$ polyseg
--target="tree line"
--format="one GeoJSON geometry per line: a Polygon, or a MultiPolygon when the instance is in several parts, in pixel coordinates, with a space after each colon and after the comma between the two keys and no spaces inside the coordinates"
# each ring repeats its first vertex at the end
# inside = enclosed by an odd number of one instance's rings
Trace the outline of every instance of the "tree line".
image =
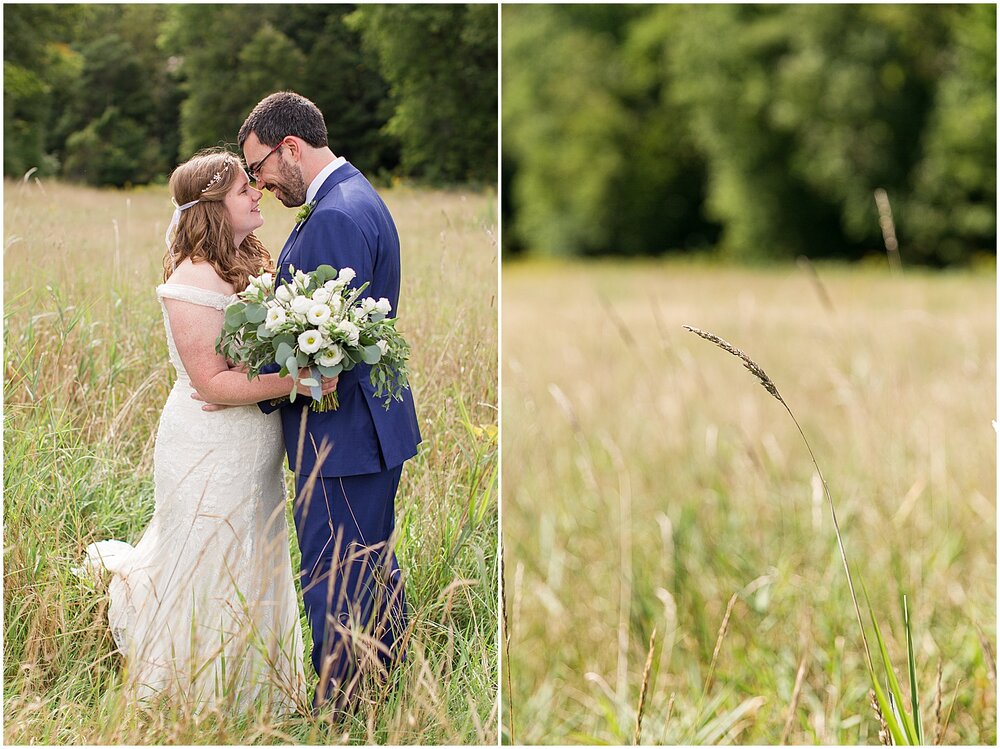
{"type": "Polygon", "coordinates": [[[103,5],[16,5],[4,7],[4,175],[18,177],[35,167],[37,173],[104,186],[128,186],[164,180],[175,165],[204,147],[235,144],[238,128],[257,100],[276,90],[291,89],[314,101],[326,117],[331,147],[369,175],[383,180],[399,175],[434,183],[496,183],[497,145],[497,7],[489,5],[103,5]]]}
{"type": "Polygon", "coordinates": [[[938,265],[968,262],[979,253],[996,254],[996,5],[623,5],[503,6],[502,211],[505,253],[529,252],[558,255],[657,254],[706,250],[736,259],[763,260],[807,256],[857,259],[883,249],[882,222],[890,212],[904,261],[938,265]],[[873,196],[884,189],[889,205],[881,217],[873,196]]]}

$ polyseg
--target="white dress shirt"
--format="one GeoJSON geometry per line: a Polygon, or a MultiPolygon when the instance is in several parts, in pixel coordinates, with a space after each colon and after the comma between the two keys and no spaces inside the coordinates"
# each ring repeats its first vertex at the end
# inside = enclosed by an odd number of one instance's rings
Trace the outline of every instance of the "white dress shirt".
{"type": "Polygon", "coordinates": [[[345,158],[342,156],[335,159],[326,166],[311,182],[307,190],[306,199],[306,203],[312,203],[319,189],[328,177],[337,169],[347,163],[345,158]]]}

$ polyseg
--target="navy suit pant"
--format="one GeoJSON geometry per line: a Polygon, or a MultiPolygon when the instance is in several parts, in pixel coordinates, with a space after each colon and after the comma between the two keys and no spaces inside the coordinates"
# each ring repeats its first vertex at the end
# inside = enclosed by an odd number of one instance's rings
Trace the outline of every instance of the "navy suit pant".
{"type": "Polygon", "coordinates": [[[337,709],[346,709],[360,673],[379,665],[387,671],[404,656],[400,649],[407,622],[406,604],[399,567],[391,544],[395,522],[394,501],[402,469],[402,465],[376,474],[327,478],[298,475],[294,519],[301,555],[301,582],[305,607],[313,634],[312,661],[319,678],[313,704],[317,707],[332,701],[337,709]]]}

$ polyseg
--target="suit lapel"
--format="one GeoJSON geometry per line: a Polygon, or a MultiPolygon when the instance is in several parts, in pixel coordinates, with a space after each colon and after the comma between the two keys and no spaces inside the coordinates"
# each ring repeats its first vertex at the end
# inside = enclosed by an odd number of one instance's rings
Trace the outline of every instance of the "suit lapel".
{"type": "MultiPolygon", "coordinates": [[[[319,189],[314,199],[314,212],[326,195],[338,184],[360,173],[353,165],[347,162],[333,172],[324,182],[319,189]]],[[[300,233],[306,230],[306,225],[297,229],[293,228],[279,256],[277,271],[280,275],[282,267],[287,263],[292,250],[300,233]]]]}
{"type": "Polygon", "coordinates": [[[288,257],[297,237],[298,233],[293,227],[293,229],[280,253],[276,269],[276,274],[280,276],[283,266],[287,263],[288,257]]]}

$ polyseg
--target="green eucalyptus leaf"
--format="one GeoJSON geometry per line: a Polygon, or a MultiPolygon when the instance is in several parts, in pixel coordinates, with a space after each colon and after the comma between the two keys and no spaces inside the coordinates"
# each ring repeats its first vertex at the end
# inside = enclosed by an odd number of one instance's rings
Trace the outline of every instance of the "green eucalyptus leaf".
{"type": "Polygon", "coordinates": [[[372,365],[377,364],[381,358],[382,354],[378,346],[374,345],[364,347],[363,352],[363,359],[365,363],[372,365]]]}
{"type": "Polygon", "coordinates": [[[245,305],[241,303],[237,303],[227,307],[225,314],[225,323],[228,325],[238,327],[245,321],[244,309],[245,305]]]}
{"type": "Polygon", "coordinates": [[[289,358],[294,358],[294,352],[292,346],[282,340],[275,348],[275,362],[284,365],[289,358]]]}
{"type": "Polygon", "coordinates": [[[247,322],[255,324],[263,322],[266,318],[267,314],[266,308],[260,304],[250,304],[246,306],[244,313],[247,322]]]}

